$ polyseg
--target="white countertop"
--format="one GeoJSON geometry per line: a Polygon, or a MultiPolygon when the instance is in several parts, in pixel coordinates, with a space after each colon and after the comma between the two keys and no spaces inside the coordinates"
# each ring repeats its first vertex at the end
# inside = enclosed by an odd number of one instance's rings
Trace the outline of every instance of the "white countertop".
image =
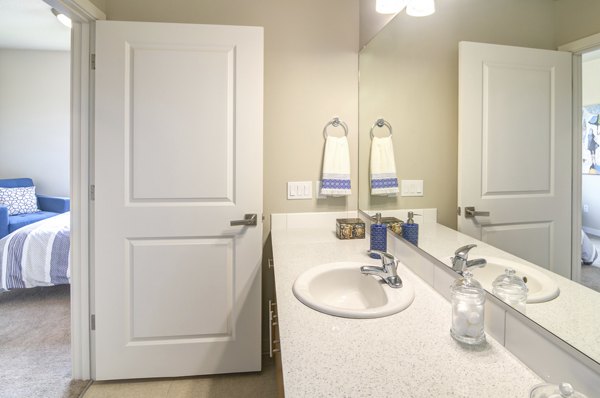
{"type": "Polygon", "coordinates": [[[320,313],[305,306],[293,296],[292,287],[297,276],[310,267],[325,263],[340,261],[357,261],[375,265],[380,261],[367,257],[368,240],[338,240],[333,229],[322,228],[318,229],[284,229],[272,231],[282,364],[286,398],[303,397],[480,397],[497,398],[528,397],[531,387],[542,382],[540,378],[503,347],[488,335],[488,342],[481,348],[466,348],[453,340],[449,332],[451,325],[451,305],[445,299],[401,264],[397,270],[404,282],[412,284],[415,290],[415,299],[411,306],[398,314],[378,319],[344,319],[320,313]]]}

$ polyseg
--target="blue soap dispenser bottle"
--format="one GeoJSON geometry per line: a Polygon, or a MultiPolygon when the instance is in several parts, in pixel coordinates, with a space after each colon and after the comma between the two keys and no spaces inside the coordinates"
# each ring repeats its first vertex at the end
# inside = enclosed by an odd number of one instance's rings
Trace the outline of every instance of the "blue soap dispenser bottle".
{"type": "Polygon", "coordinates": [[[408,213],[408,218],[407,222],[403,225],[402,230],[402,237],[406,240],[413,244],[413,245],[418,246],[418,235],[419,225],[415,223],[413,218],[415,214],[410,210],[408,213]]]}
{"type": "MultiPolygon", "coordinates": [[[[370,231],[370,249],[385,252],[387,251],[387,225],[382,223],[382,217],[381,213],[376,213],[375,218],[375,222],[371,224],[370,231]]],[[[379,259],[381,255],[374,253],[369,253],[370,257],[377,259],[379,259]]]]}

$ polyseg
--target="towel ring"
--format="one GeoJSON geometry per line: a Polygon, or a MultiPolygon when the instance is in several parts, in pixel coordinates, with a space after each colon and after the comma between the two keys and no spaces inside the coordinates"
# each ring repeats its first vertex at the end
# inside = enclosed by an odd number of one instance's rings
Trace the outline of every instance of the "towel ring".
{"type": "Polygon", "coordinates": [[[344,130],[345,136],[348,136],[348,128],[345,122],[341,121],[338,117],[335,117],[324,126],[323,132],[324,138],[328,138],[327,127],[331,125],[334,127],[342,126],[344,130]]]}
{"type": "Polygon", "coordinates": [[[371,128],[370,132],[370,136],[372,140],[374,138],[374,134],[373,131],[375,127],[379,127],[380,128],[384,127],[384,126],[388,128],[390,138],[392,135],[392,128],[389,122],[385,121],[382,117],[375,122],[371,128]]]}

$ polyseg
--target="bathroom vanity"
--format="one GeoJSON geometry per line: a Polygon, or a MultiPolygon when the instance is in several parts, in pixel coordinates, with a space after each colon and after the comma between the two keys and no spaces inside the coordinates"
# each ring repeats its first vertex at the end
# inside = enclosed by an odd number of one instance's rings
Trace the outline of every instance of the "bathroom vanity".
{"type": "MultiPolygon", "coordinates": [[[[487,343],[479,347],[470,347],[459,344],[450,336],[451,318],[450,303],[429,284],[405,265],[403,257],[397,254],[404,241],[388,236],[388,250],[399,258],[398,274],[405,284],[414,288],[415,294],[413,303],[401,312],[386,317],[371,319],[351,319],[327,315],[306,306],[295,297],[292,288],[295,280],[306,270],[321,264],[342,261],[350,261],[379,266],[380,261],[367,256],[368,239],[340,240],[335,237],[335,218],[356,216],[355,212],[350,213],[288,214],[272,215],[272,236],[280,347],[285,397],[347,396],[352,397],[369,396],[436,397],[528,397],[531,387],[544,381],[488,333],[487,343]]],[[[449,272],[437,280],[444,281],[447,291],[453,278],[449,272]]],[[[411,261],[415,258],[411,253],[406,259],[411,261]]]]}

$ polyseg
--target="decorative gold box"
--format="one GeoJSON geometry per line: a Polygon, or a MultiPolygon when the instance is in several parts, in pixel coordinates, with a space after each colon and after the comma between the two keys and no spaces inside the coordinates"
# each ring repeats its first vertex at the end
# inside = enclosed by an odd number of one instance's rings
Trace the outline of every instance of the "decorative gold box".
{"type": "Polygon", "coordinates": [[[400,236],[402,235],[402,227],[404,222],[399,219],[395,217],[381,217],[381,222],[387,225],[388,229],[389,229],[396,234],[400,236]]]}
{"type": "Polygon", "coordinates": [[[351,218],[347,219],[336,219],[336,236],[340,239],[365,239],[365,223],[361,219],[357,218],[351,218]]]}

